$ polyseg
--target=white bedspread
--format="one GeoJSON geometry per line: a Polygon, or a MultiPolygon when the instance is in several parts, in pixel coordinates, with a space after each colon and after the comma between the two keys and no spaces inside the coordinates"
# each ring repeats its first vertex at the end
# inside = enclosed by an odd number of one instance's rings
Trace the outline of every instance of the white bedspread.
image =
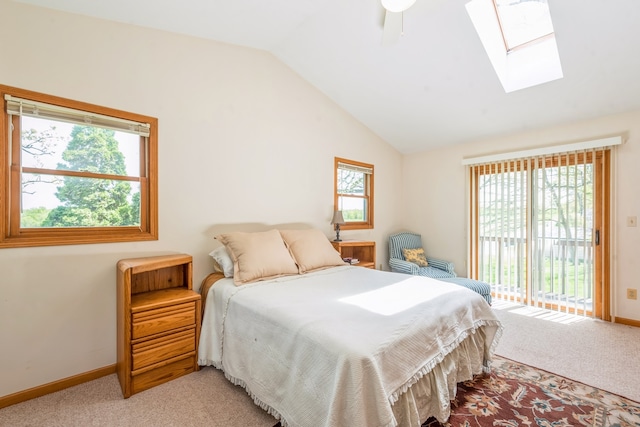
{"type": "Polygon", "coordinates": [[[432,279],[347,266],[235,287],[231,279],[219,280],[210,291],[203,320],[199,350],[199,365],[212,365],[223,370],[228,379],[244,387],[259,405],[281,420],[284,425],[308,427],[335,426],[397,426],[392,406],[409,388],[430,372],[463,342],[479,342],[484,348],[476,349],[486,364],[490,359],[502,327],[483,297],[465,288],[432,279]],[[477,331],[484,339],[472,340],[477,331]]]}

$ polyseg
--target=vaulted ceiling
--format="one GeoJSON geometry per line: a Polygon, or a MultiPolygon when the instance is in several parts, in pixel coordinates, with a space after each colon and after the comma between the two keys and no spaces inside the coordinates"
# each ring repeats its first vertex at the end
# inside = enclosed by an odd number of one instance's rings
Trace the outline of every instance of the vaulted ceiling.
{"type": "Polygon", "coordinates": [[[17,0],[24,3],[210,39],[269,51],[386,141],[405,154],[446,145],[640,109],[640,0],[548,0],[565,78],[511,93],[504,92],[465,9],[466,0],[418,0],[404,15],[404,34],[396,44],[382,46],[384,11],[379,0],[165,0],[17,0]]]}

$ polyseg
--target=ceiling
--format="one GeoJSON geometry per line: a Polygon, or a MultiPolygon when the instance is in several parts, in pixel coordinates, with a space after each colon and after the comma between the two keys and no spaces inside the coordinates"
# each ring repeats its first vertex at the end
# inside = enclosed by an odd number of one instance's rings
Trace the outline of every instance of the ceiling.
{"type": "Polygon", "coordinates": [[[404,15],[404,34],[396,44],[382,46],[384,11],[379,0],[102,0],[18,0],[24,3],[210,39],[269,51],[399,151],[406,154],[458,143],[640,109],[640,0],[549,0],[564,78],[520,91],[505,93],[465,10],[466,0],[418,0],[404,15]]]}

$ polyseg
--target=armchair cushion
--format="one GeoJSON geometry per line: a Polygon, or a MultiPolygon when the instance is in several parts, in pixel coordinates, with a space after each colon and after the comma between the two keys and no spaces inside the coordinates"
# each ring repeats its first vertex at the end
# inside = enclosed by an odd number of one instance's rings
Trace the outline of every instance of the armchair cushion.
{"type": "Polygon", "coordinates": [[[403,248],[402,253],[406,261],[413,263],[421,267],[426,267],[429,265],[423,248],[414,248],[416,249],[403,248]]]}
{"type": "Polygon", "coordinates": [[[389,258],[389,264],[391,271],[396,272],[414,275],[419,275],[419,271],[420,267],[413,263],[406,261],[402,259],[394,258],[389,258]]]}

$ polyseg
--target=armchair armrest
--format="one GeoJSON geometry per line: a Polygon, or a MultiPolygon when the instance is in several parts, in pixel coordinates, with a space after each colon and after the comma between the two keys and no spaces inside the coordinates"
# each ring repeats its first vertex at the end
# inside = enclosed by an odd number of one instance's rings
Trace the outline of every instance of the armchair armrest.
{"type": "Polygon", "coordinates": [[[426,257],[428,262],[429,266],[445,271],[451,274],[456,278],[456,274],[454,270],[454,265],[453,263],[448,261],[442,260],[436,258],[426,257]]]}
{"type": "Polygon", "coordinates": [[[389,265],[392,272],[396,272],[408,274],[417,275],[419,271],[419,267],[415,264],[401,259],[395,258],[389,258],[389,265]]]}

